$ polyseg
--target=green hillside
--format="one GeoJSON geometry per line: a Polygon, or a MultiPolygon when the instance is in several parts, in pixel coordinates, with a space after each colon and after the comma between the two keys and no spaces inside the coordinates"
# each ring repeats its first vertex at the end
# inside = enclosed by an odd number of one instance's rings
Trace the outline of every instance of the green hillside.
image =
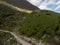
{"type": "MultiPolygon", "coordinates": [[[[6,31],[16,31],[14,29],[18,27],[19,26],[20,26],[22,20],[25,14],[26,13],[19,12],[8,7],[4,5],[0,5],[0,30],[6,31]]],[[[0,31],[0,45],[21,45],[16,41],[15,37],[8,33],[2,32],[0,31]],[[8,42],[8,40],[9,40],[9,41],[8,42]]]]}
{"type": "MultiPolygon", "coordinates": [[[[43,42],[47,42],[47,43],[50,43],[50,45],[53,45],[54,44],[55,45],[56,39],[55,37],[57,37],[59,41],[60,40],[60,14],[54,12],[51,12],[51,11],[38,11],[37,13],[36,11],[32,12],[31,14],[27,14],[28,13],[18,12],[19,11],[14,10],[4,5],[0,5],[0,30],[7,30],[7,31],[11,31],[14,32],[14,31],[17,31],[18,32],[19,31],[20,35],[23,35],[28,37],[32,37],[38,40],[39,39],[43,40],[43,42]],[[15,29],[17,29],[15,30],[15,29]]],[[[6,38],[4,35],[7,35],[8,34],[2,33],[0,32],[0,43],[1,43],[1,45],[3,44],[4,45],[2,42],[1,38],[2,39],[2,37],[5,37],[6,38]]],[[[10,36],[10,38],[14,36],[10,36]]],[[[12,45],[12,43],[10,45],[12,45]]],[[[8,38],[8,37],[7,37],[8,38]]],[[[7,45],[8,45],[8,44],[7,45]]]]}

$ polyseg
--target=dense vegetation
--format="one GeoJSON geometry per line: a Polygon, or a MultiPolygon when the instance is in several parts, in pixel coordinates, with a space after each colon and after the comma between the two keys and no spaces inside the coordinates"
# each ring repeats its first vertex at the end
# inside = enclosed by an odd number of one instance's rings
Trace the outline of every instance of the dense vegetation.
{"type": "MultiPolygon", "coordinates": [[[[27,15],[26,17],[22,22],[22,23],[21,27],[19,31],[20,31],[20,34],[25,35],[29,37],[33,37],[37,39],[41,39],[46,42],[52,43],[55,43],[56,37],[59,39],[60,39],[60,21],[59,17],[60,19],[60,14],[54,13],[55,12],[46,11],[42,11],[39,13],[35,13],[27,15]]],[[[56,44],[54,44],[54,45],[55,45],[56,44]]]]}
{"type": "Polygon", "coordinates": [[[14,30],[15,26],[17,29],[17,26],[20,26],[20,24],[25,14],[26,13],[19,12],[15,10],[11,9],[11,8],[4,5],[0,5],[0,29],[9,30],[11,31],[14,30]]]}
{"type": "MultiPolygon", "coordinates": [[[[24,36],[32,37],[38,39],[42,39],[44,43],[45,42],[49,42],[50,44],[51,45],[53,43],[55,45],[55,43],[58,37],[58,41],[60,38],[60,14],[54,13],[55,12],[45,11],[37,11],[39,12],[34,11],[33,13],[29,14],[24,13],[20,12],[19,12],[8,7],[3,5],[0,5],[0,29],[11,31],[15,32],[14,31],[19,31],[21,35],[26,35],[24,36]],[[15,29],[16,29],[17,30],[15,30],[15,29]]],[[[0,37],[0,41],[1,45],[4,45],[2,43],[3,41],[1,39],[5,39],[2,37],[5,37],[6,38],[6,36],[3,35],[7,35],[7,34],[3,33],[0,33],[0,37]]],[[[9,38],[9,39],[13,36],[9,37],[8,38],[7,36],[7,40],[9,38]]],[[[13,37],[13,39],[14,39],[14,38],[13,37]]],[[[11,45],[12,45],[12,44],[11,43],[11,45]]],[[[9,33],[8,36],[9,34],[10,35],[9,33]]]]}

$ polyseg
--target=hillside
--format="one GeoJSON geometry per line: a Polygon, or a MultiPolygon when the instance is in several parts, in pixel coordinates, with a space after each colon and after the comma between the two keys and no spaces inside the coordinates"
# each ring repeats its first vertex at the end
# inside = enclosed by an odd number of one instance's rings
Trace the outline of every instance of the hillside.
{"type": "MultiPolygon", "coordinates": [[[[1,5],[0,3],[0,30],[1,30],[5,31],[4,30],[10,31],[14,31],[15,28],[19,26],[20,26],[21,21],[25,15],[25,13],[19,12],[8,7],[4,5],[1,5]]],[[[14,38],[11,34],[2,32],[0,31],[0,45],[16,45],[21,45],[16,41],[15,36],[14,38]],[[7,39],[8,40],[10,41],[8,42],[7,39]],[[7,41],[7,42],[6,42],[4,41],[7,41]],[[5,44],[4,43],[5,42],[6,43],[5,44]],[[8,37],[7,38],[7,36],[8,36],[8,37]],[[11,38],[11,39],[10,40],[10,38],[11,38]]]]}
{"type": "MultiPolygon", "coordinates": [[[[59,42],[60,37],[60,14],[49,11],[39,11],[37,12],[35,11],[30,14],[24,13],[23,12],[18,12],[18,11],[12,9],[4,5],[0,5],[0,30],[3,30],[3,31],[11,31],[11,32],[15,32],[16,33],[19,32],[19,35],[23,35],[23,36],[32,37],[38,40],[39,39],[43,40],[43,42],[46,42],[49,43],[50,45],[53,45],[54,44],[55,45],[55,43],[57,43],[55,37],[57,37],[59,42]]],[[[12,41],[10,41],[10,43],[7,44],[4,44],[4,41],[6,41],[7,39],[10,39],[11,37],[13,37],[14,40],[16,41],[13,36],[8,36],[8,35],[10,35],[10,34],[5,34],[4,32],[0,32],[0,43],[1,43],[1,45],[9,45],[9,44],[12,45],[16,43],[13,40],[12,41]],[[8,38],[4,40],[1,40],[1,39],[4,39],[3,37],[8,38]],[[8,37],[6,37],[6,36],[8,36],[8,37]],[[14,43],[12,43],[13,41],[14,43]],[[5,36],[5,35],[7,35],[5,36]]],[[[17,43],[16,45],[18,45],[17,43]]],[[[58,44],[57,44],[58,45],[58,44]]]]}

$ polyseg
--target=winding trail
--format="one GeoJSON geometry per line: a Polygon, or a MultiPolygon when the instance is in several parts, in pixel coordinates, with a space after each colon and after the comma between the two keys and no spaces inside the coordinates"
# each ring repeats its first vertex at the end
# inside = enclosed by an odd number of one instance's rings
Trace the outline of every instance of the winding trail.
{"type": "Polygon", "coordinates": [[[34,38],[29,38],[25,36],[18,35],[14,32],[7,31],[3,30],[0,30],[0,32],[11,33],[9,34],[13,35],[17,42],[21,43],[23,45],[34,45],[32,44],[39,45],[45,45],[45,44],[41,42],[41,39],[38,43],[34,38]],[[28,42],[31,41],[31,43],[28,42]]]}
{"type": "Polygon", "coordinates": [[[0,5],[1,4],[8,6],[13,9],[18,11],[28,13],[32,13],[34,11],[31,10],[23,9],[10,4],[4,1],[0,1],[0,5]]]}
{"type": "Polygon", "coordinates": [[[15,37],[17,42],[21,43],[23,45],[33,45],[29,43],[24,40],[20,37],[19,37],[13,32],[8,31],[0,30],[0,32],[4,32],[9,33],[15,37]]]}

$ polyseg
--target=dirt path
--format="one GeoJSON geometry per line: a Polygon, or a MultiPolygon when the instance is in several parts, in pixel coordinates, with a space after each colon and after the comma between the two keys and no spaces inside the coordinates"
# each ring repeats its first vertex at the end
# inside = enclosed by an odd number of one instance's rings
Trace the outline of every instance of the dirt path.
{"type": "Polygon", "coordinates": [[[0,31],[0,32],[4,32],[9,33],[15,37],[17,42],[21,43],[23,45],[34,45],[32,44],[39,45],[45,45],[45,44],[41,42],[41,39],[38,43],[34,38],[29,38],[25,36],[18,35],[14,32],[7,31],[1,30],[0,31]],[[31,41],[31,43],[28,42],[31,41]]]}
{"type": "Polygon", "coordinates": [[[24,40],[19,36],[18,37],[15,33],[8,31],[0,30],[0,32],[4,32],[9,33],[15,37],[17,41],[18,42],[22,44],[23,45],[33,45],[29,43],[24,40]]]}

